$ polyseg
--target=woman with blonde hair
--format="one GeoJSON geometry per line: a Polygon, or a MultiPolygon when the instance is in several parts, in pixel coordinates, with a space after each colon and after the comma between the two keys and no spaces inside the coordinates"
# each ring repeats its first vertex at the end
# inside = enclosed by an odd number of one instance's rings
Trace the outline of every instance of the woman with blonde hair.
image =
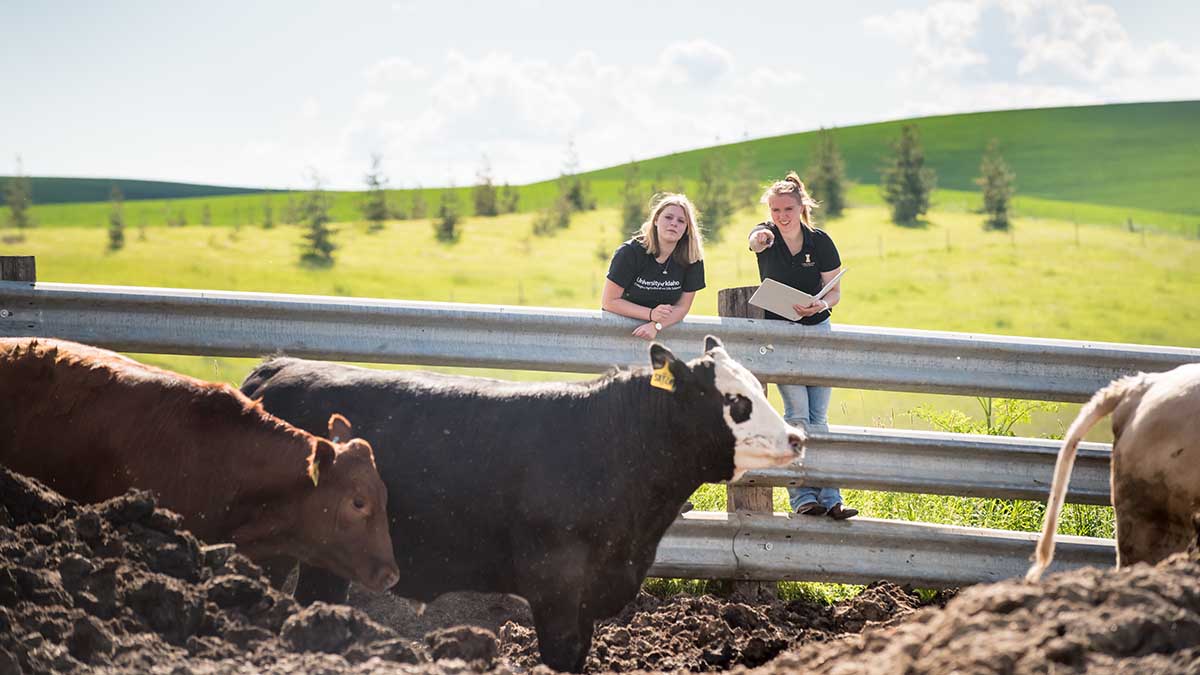
{"type": "MultiPolygon", "coordinates": [[[[761,201],[768,206],[770,219],[755,226],[749,234],[749,249],[756,254],[761,279],[771,278],[813,296],[841,271],[841,261],[837,248],[829,234],[812,226],[811,210],[818,205],[795,172],[789,172],[785,178],[772,184],[764,193],[761,201]]],[[[827,428],[827,414],[832,391],[830,387],[798,385],[777,385],[784,404],[784,418],[792,425],[802,424],[809,429],[827,428]]],[[[858,511],[844,506],[839,488],[805,486],[788,488],[790,503],[796,513],[816,516],[827,515],[840,520],[857,515],[858,511]]],[[[829,332],[831,309],[841,301],[840,282],[821,299],[805,305],[795,305],[793,309],[799,317],[794,323],[796,330],[806,332],[829,332]]],[[[791,320],[768,311],[766,319],[791,320]]]]}
{"type": "Polygon", "coordinates": [[[648,340],[655,339],[662,330],[683,320],[690,310],[696,292],[705,287],[702,238],[698,226],[698,213],[684,194],[665,193],[656,196],[651,205],[649,218],[644,222],[638,234],[618,247],[612,258],[602,294],[602,308],[607,311],[642,321],[633,331],[633,335],[648,340]]]}

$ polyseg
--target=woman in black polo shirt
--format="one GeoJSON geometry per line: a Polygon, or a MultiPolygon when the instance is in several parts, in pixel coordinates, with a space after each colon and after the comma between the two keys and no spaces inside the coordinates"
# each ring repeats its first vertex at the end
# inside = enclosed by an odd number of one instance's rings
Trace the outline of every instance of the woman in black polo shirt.
{"type": "MultiPolygon", "coordinates": [[[[756,255],[761,279],[770,278],[807,293],[814,295],[840,271],[842,261],[830,235],[811,226],[811,209],[817,206],[796,173],[790,171],[784,180],[775,182],[764,193],[762,200],[768,207],[771,219],[754,227],[749,236],[749,247],[756,255]]],[[[831,388],[801,385],[777,385],[784,404],[784,418],[791,424],[802,424],[809,429],[826,427],[831,388]]],[[[797,513],[818,516],[827,514],[837,520],[855,516],[859,511],[844,506],[839,488],[805,486],[788,488],[791,506],[797,513]]],[[[822,298],[808,305],[797,305],[792,308],[801,317],[795,322],[797,330],[808,332],[831,330],[829,319],[832,307],[838,304],[841,295],[840,282],[822,298]]],[[[785,317],[767,311],[766,318],[787,321],[785,317]]]]}
{"type": "Polygon", "coordinates": [[[602,308],[607,311],[643,321],[631,334],[651,341],[665,328],[683,320],[690,309],[696,292],[705,287],[702,238],[697,226],[697,213],[685,195],[668,193],[657,196],[651,207],[649,219],[643,223],[639,234],[618,247],[611,261],[602,295],[602,308]]]}

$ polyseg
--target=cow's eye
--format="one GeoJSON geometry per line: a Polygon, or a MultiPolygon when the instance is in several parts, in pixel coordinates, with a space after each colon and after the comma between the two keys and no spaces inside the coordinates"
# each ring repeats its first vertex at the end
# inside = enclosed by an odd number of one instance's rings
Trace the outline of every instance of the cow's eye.
{"type": "Polygon", "coordinates": [[[752,403],[746,396],[739,394],[725,396],[725,404],[730,408],[730,415],[735,423],[741,423],[746,421],[750,418],[752,409],[752,403]]]}
{"type": "Polygon", "coordinates": [[[359,510],[364,510],[366,507],[366,501],[361,497],[355,497],[353,501],[353,507],[359,510]]]}

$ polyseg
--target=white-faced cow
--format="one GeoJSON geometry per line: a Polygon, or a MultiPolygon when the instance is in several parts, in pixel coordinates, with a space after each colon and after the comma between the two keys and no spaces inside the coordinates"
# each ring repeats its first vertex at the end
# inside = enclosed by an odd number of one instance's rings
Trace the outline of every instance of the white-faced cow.
{"type": "Polygon", "coordinates": [[[206,382],[139,363],[116,353],[70,342],[44,339],[0,339],[0,464],[40,480],[72,500],[89,503],[114,497],[133,487],[154,491],[161,506],[181,514],[184,526],[205,541],[231,541],[250,558],[265,564],[280,556],[294,557],[380,591],[394,584],[398,576],[386,518],[387,491],[375,468],[372,448],[366,441],[350,438],[351,426],[341,415],[327,415],[318,432],[331,434],[335,442],[314,436],[272,416],[232,386],[206,382]]]}
{"type": "Polygon", "coordinates": [[[1120,567],[1138,562],[1154,563],[1188,547],[1197,537],[1192,517],[1200,511],[1200,364],[1188,364],[1163,373],[1140,374],[1116,380],[1096,393],[1070,426],[1057,460],[1042,532],[1036,551],[1036,559],[1025,579],[1036,582],[1052,560],[1057,522],[1080,440],[1094,424],[1111,412],[1114,439],[1111,466],[1111,496],[1116,515],[1117,563],[1120,567]]]}
{"type": "MultiPolygon", "coordinates": [[[[593,381],[569,383],[522,383],[418,372],[383,371],[279,357],[261,364],[244,383],[242,391],[261,400],[267,409],[302,428],[316,428],[331,409],[343,410],[356,420],[358,432],[378,447],[377,464],[388,488],[392,535],[402,576],[393,593],[426,602],[453,590],[514,593],[529,600],[544,663],[559,670],[580,671],[590,646],[595,620],[615,615],[635,596],[655,555],[657,544],[689,495],[702,483],[728,480],[746,470],[786,464],[800,458],[805,436],[771,408],[754,376],[729,356],[716,338],[708,337],[703,356],[686,363],[658,344],[650,345],[651,368],[615,371],[593,381]]],[[[299,600],[342,601],[346,596],[346,583],[303,568],[296,594],[299,600]]]]}

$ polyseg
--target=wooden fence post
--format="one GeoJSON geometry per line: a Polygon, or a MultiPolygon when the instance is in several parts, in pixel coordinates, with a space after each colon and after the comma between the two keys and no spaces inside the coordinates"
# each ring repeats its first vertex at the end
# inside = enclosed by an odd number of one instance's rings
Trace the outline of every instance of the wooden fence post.
{"type": "Polygon", "coordinates": [[[35,256],[0,256],[0,281],[13,281],[36,282],[35,256]]]}
{"type": "MultiPolygon", "coordinates": [[[[773,489],[769,487],[750,487],[728,486],[727,491],[727,512],[752,512],[758,515],[770,515],[773,511],[773,489]]],[[[725,317],[764,319],[764,311],[747,303],[757,286],[748,286],[722,289],[718,293],[718,316],[725,317]]],[[[772,600],[778,597],[778,582],[744,581],[736,581],[732,583],[731,595],[755,601],[772,600]]],[[[767,387],[763,384],[764,395],[767,387]]]]}

